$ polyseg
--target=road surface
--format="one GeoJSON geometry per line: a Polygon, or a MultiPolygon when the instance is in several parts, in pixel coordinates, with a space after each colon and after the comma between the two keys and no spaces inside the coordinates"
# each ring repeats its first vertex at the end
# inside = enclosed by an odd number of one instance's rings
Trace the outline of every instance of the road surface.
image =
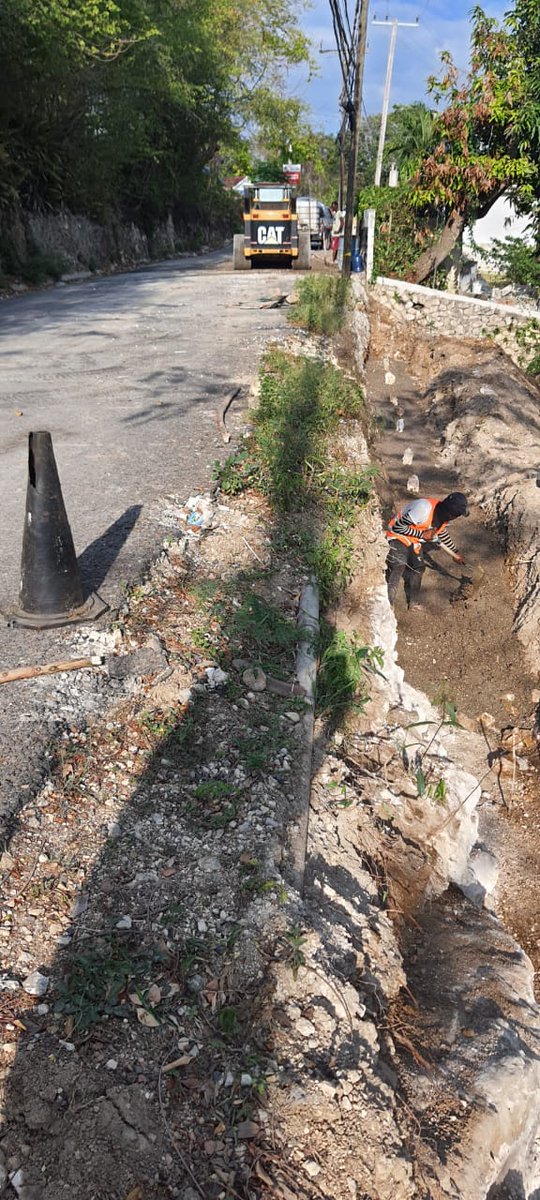
{"type": "MultiPolygon", "coordinates": [[[[51,431],[64,497],[87,593],[96,589],[113,608],[122,597],[122,585],[138,578],[164,538],[164,529],[156,523],[160,498],[169,494],[185,497],[210,485],[214,459],[227,453],[215,426],[215,407],[231,388],[250,380],[266,342],[287,324],[281,309],[260,310],[259,304],[283,282],[283,272],[232,273],[228,252],[149,266],[131,273],[64,286],[0,301],[0,350],[3,384],[0,402],[0,494],[3,518],[0,528],[0,600],[17,600],[27,474],[27,432],[42,429],[51,431]]],[[[14,747],[23,744],[25,756],[39,739],[34,720],[35,687],[21,684],[0,689],[0,780],[11,792],[23,778],[14,768],[14,747]]],[[[4,666],[44,662],[61,657],[62,633],[18,630],[0,625],[0,663],[4,666]]],[[[243,423],[242,404],[235,402],[226,419],[234,435],[243,423]]],[[[2,799],[12,810],[14,796],[2,799]]]]}

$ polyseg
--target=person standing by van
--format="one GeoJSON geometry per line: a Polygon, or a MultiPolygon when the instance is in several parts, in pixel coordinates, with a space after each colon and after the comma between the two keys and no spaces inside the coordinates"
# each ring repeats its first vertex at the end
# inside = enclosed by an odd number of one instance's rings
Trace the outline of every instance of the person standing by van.
{"type": "Polygon", "coordinates": [[[331,210],[333,217],[331,236],[332,261],[335,263],[337,260],[340,247],[340,239],[343,239],[345,220],[345,212],[339,209],[337,201],[334,201],[331,206],[331,210]]]}

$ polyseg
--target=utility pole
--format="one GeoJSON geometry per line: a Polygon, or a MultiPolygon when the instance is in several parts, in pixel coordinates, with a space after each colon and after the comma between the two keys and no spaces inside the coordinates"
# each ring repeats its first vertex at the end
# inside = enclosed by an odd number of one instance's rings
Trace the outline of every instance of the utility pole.
{"type": "Polygon", "coordinates": [[[360,0],[360,12],[358,26],[357,44],[354,50],[354,93],[352,103],[348,111],[351,134],[348,167],[344,237],[342,276],[348,279],[351,269],[351,246],[354,208],[356,195],[356,182],[363,92],[363,81],[367,41],[367,31],[369,0],[360,0]]]}
{"type": "Polygon", "coordinates": [[[391,22],[387,20],[381,21],[374,19],[372,25],[391,27],[391,34],[389,47],[381,123],[376,163],[375,178],[375,186],[380,186],[381,180],[383,155],[387,124],[389,103],[397,30],[402,27],[417,28],[418,20],[414,22],[401,22],[395,18],[391,22]]]}

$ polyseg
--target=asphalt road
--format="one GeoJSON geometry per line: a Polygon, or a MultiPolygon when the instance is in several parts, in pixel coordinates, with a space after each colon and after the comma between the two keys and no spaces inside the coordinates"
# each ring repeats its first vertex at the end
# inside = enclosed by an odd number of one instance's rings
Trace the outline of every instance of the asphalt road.
{"type": "MultiPolygon", "coordinates": [[[[281,309],[259,310],[259,304],[283,282],[283,272],[232,273],[228,251],[154,265],[130,273],[72,284],[0,301],[0,354],[3,384],[0,400],[0,496],[3,520],[0,526],[0,599],[13,601],[17,599],[27,474],[27,432],[42,429],[51,431],[65,501],[86,590],[96,589],[113,608],[122,596],[122,585],[139,577],[166,532],[156,522],[160,498],[170,494],[185,497],[210,485],[214,459],[227,454],[215,424],[215,407],[235,385],[249,382],[266,343],[287,320],[281,309]]],[[[0,664],[42,663],[59,656],[59,633],[6,628],[0,624],[0,664]]],[[[19,685],[0,690],[0,785],[6,745],[19,738],[21,698],[32,707],[29,687],[19,685]]],[[[233,436],[243,423],[242,404],[234,403],[227,418],[233,436]]]]}

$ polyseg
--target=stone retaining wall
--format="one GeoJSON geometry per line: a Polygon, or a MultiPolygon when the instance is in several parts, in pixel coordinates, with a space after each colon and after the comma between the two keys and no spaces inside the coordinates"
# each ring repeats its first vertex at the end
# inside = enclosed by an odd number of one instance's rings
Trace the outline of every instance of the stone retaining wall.
{"type": "Polygon", "coordinates": [[[445,336],[460,338],[491,339],[503,348],[516,364],[523,367],[530,357],[516,338],[516,331],[534,320],[534,314],[526,309],[433,289],[379,276],[370,291],[373,295],[392,310],[398,319],[419,324],[429,333],[439,333],[445,336]]]}
{"type": "MultiPolygon", "coordinates": [[[[61,270],[69,276],[171,257],[179,253],[222,245],[232,234],[234,227],[234,210],[204,217],[194,213],[183,217],[170,215],[161,221],[155,221],[150,229],[145,230],[137,224],[113,216],[102,223],[64,208],[54,212],[27,212],[17,208],[0,216],[0,277],[4,275],[3,285],[9,287],[9,279],[21,275],[25,279],[24,268],[35,253],[48,255],[57,260],[61,270]]],[[[15,290],[21,290],[21,286],[13,285],[15,290]]]]}

